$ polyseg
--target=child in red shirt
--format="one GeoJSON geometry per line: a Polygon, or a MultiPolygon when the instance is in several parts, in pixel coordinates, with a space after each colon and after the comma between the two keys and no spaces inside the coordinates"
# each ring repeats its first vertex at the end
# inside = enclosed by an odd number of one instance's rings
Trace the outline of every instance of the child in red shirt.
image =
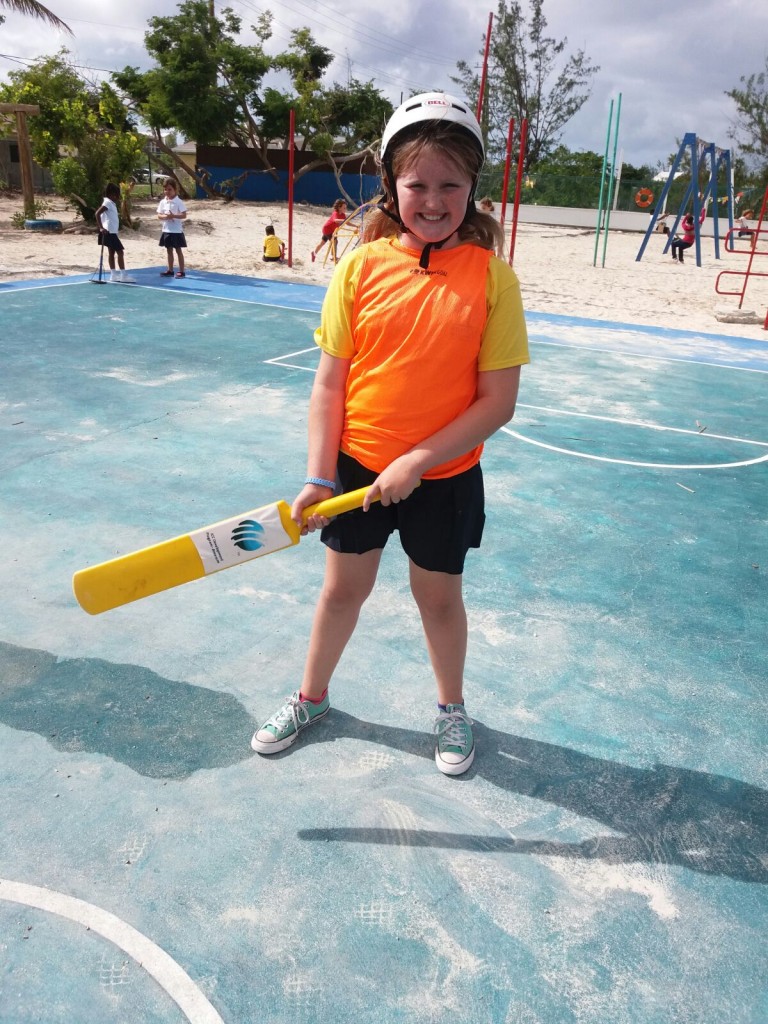
{"type": "Polygon", "coordinates": [[[336,259],[336,248],[334,234],[338,227],[346,221],[347,217],[347,206],[345,200],[339,199],[334,204],[331,214],[324,224],[322,230],[322,238],[311,254],[312,262],[315,262],[317,255],[322,249],[326,243],[332,242],[333,246],[332,255],[335,263],[336,259]]]}

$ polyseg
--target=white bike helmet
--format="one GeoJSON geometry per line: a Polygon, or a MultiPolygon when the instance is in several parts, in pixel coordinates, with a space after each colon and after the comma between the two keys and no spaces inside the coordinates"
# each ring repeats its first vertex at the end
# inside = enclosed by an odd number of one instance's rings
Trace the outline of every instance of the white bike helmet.
{"type": "Polygon", "coordinates": [[[465,102],[446,93],[438,92],[431,92],[417,95],[404,102],[395,111],[386,126],[381,142],[381,158],[383,163],[386,159],[394,138],[399,134],[424,122],[434,121],[451,123],[465,130],[475,142],[483,160],[484,158],[484,141],[478,121],[465,102]]]}
{"type": "MultiPolygon", "coordinates": [[[[399,206],[393,164],[393,155],[398,137],[411,138],[420,135],[420,129],[428,132],[428,126],[435,123],[448,124],[465,133],[477,147],[481,165],[485,156],[483,137],[479,123],[466,102],[444,92],[430,92],[417,95],[407,100],[396,109],[386,126],[382,138],[380,156],[396,217],[381,207],[402,226],[399,214],[399,206]]],[[[420,264],[424,269],[428,266],[430,250],[444,244],[447,238],[437,243],[428,243],[423,250],[420,264]]],[[[477,175],[472,183],[465,218],[475,212],[474,198],[477,182],[477,175]]]]}

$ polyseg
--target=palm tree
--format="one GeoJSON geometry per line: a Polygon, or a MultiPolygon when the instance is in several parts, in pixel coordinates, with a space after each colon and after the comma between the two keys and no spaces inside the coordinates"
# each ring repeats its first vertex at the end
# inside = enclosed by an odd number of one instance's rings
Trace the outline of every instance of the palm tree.
{"type": "Polygon", "coordinates": [[[60,19],[43,5],[35,0],[0,0],[0,8],[4,8],[14,13],[32,16],[45,21],[54,27],[65,31],[73,36],[72,30],[60,19]]]}

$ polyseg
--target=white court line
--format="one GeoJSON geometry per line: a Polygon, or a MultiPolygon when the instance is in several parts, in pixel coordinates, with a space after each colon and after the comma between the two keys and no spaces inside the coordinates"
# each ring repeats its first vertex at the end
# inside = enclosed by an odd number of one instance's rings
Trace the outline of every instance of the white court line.
{"type": "MultiPolygon", "coordinates": [[[[225,301],[248,304],[294,312],[310,313],[319,315],[321,311],[319,304],[316,308],[281,304],[257,298],[239,298],[234,296],[213,294],[206,292],[201,293],[181,288],[175,290],[165,286],[137,281],[129,285],[127,282],[106,282],[112,286],[117,284],[136,290],[142,289],[156,291],[167,291],[172,294],[188,296],[193,296],[204,299],[225,301]]],[[[24,283],[24,287],[9,288],[6,294],[19,293],[26,291],[35,291],[47,288],[74,287],[88,283],[93,283],[93,278],[86,280],[72,281],[68,280],[56,281],[45,280],[39,285],[24,283]]],[[[194,271],[186,273],[189,279],[195,280],[194,271]]],[[[197,278],[201,284],[206,284],[205,279],[197,278]]],[[[98,271],[94,271],[94,277],[98,271]]]]}
{"type": "Polygon", "coordinates": [[[518,403],[517,408],[523,408],[565,416],[574,416],[601,421],[645,428],[662,432],[673,432],[694,435],[704,438],[719,439],[760,446],[768,448],[768,442],[752,440],[736,436],[722,435],[689,428],[678,428],[642,421],[582,412],[572,410],[518,403]]]}
{"type": "Polygon", "coordinates": [[[318,346],[314,345],[311,347],[289,353],[283,356],[274,357],[263,361],[265,364],[269,364],[286,367],[313,373],[317,373],[317,367],[309,367],[285,362],[285,360],[294,358],[305,354],[319,351],[318,346]]]}
{"type": "MultiPolygon", "coordinates": [[[[527,443],[566,455],[609,463],[637,466],[643,468],[683,469],[690,470],[725,468],[740,468],[768,460],[768,454],[749,460],[730,463],[714,464],[673,464],[637,461],[606,457],[562,448],[530,438],[506,426],[500,429],[509,435],[527,443]]],[[[686,428],[676,428],[640,421],[580,412],[518,403],[517,407],[564,416],[574,416],[630,426],[636,426],[655,431],[680,433],[715,439],[733,441],[744,444],[755,445],[768,448],[768,442],[757,441],[745,438],[701,432],[686,428]]],[[[318,349],[315,346],[263,361],[278,366],[284,366],[308,372],[315,373],[317,368],[284,363],[284,360],[312,352],[318,349]]]]}
{"type": "Polygon", "coordinates": [[[191,1024],[224,1024],[223,1020],[192,980],[168,954],[144,935],[113,914],[85,901],[45,888],[0,878],[0,898],[53,913],[87,927],[108,940],[135,960],[161,987],[174,1000],[191,1024]]]}
{"type": "MultiPolygon", "coordinates": [[[[768,369],[729,362],[723,361],[719,362],[714,359],[705,359],[642,351],[638,349],[629,349],[617,347],[601,347],[595,344],[555,341],[532,336],[531,343],[552,347],[564,348],[572,351],[581,350],[616,356],[635,357],[663,362],[697,365],[701,366],[766,374],[768,369]]],[[[697,336],[706,339],[713,337],[727,348],[729,339],[739,342],[752,341],[739,336],[730,336],[720,335],[710,336],[703,334],[697,336]]],[[[605,329],[619,332],[617,328],[597,328],[603,330],[605,329]]],[[[665,339],[666,342],[673,343],[674,339],[665,339]]],[[[641,333],[644,328],[637,328],[641,333]]],[[[762,344],[758,339],[757,345],[762,344]]],[[[627,325],[630,330],[632,325],[627,325]]]]}
{"type": "MultiPolygon", "coordinates": [[[[637,466],[643,469],[737,469],[743,466],[753,466],[760,462],[768,462],[768,452],[754,459],[747,459],[742,462],[711,462],[699,463],[645,462],[637,462],[633,459],[613,459],[603,455],[593,455],[587,452],[574,452],[570,449],[562,449],[555,444],[549,444],[545,441],[538,441],[508,427],[502,427],[503,432],[528,444],[534,444],[550,452],[556,452],[560,455],[567,455],[574,459],[590,459],[594,462],[609,462],[621,466],[637,466]]],[[[744,444],[762,444],[767,447],[762,441],[745,441],[744,444]]],[[[665,430],[665,427],[653,427],[654,430],[665,430]]]]}
{"type": "MultiPolygon", "coordinates": [[[[133,289],[142,289],[154,291],[168,291],[172,294],[214,301],[218,301],[257,305],[268,308],[273,308],[291,312],[311,313],[319,316],[321,311],[320,307],[316,308],[293,306],[255,298],[239,298],[234,296],[213,294],[206,292],[197,292],[181,288],[173,289],[168,286],[153,285],[139,282],[129,286],[133,289]]],[[[188,272],[187,277],[194,280],[193,273],[188,272]]],[[[199,279],[203,285],[206,281],[199,279]]]]}

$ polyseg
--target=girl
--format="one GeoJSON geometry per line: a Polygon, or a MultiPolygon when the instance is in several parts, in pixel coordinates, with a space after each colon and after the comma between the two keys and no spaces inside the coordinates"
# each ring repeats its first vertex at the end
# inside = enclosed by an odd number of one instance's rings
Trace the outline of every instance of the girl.
{"type": "Polygon", "coordinates": [[[692,214],[686,214],[683,218],[680,227],[682,234],[681,236],[676,235],[670,244],[673,261],[678,261],[682,264],[684,261],[684,250],[691,247],[694,243],[695,239],[695,222],[692,214]]]}
{"type": "MultiPolygon", "coordinates": [[[[683,236],[676,235],[670,244],[673,261],[679,261],[680,264],[684,263],[684,251],[689,248],[694,244],[696,236],[695,220],[692,213],[688,213],[683,218],[680,227],[683,236]]],[[[699,216],[699,224],[701,225],[706,217],[707,211],[707,203],[702,206],[699,216]]]]}
{"type": "Polygon", "coordinates": [[[749,221],[753,219],[754,211],[750,209],[744,211],[738,220],[739,225],[738,238],[748,237],[750,240],[755,232],[749,227],[749,221]]]}
{"type": "Polygon", "coordinates": [[[329,681],[374,584],[382,552],[390,534],[396,529],[409,560],[410,586],[418,608],[437,685],[436,764],[444,774],[460,775],[470,767],[475,754],[471,720],[464,707],[463,676],[468,625],[462,595],[462,575],[467,549],[480,546],[485,515],[480,457],[484,440],[513,416],[521,366],[528,361],[527,339],[518,281],[512,269],[492,252],[504,243],[500,225],[475,210],[474,193],[485,154],[480,127],[466,104],[444,93],[428,93],[410,99],[395,112],[383,134],[381,158],[384,195],[377,212],[367,218],[363,244],[337,266],[328,291],[316,340],[322,351],[310,402],[308,476],[291,509],[297,523],[307,505],[330,496],[334,489],[369,488],[362,509],[331,521],[312,515],[303,532],[320,529],[327,548],[325,581],[316,610],[301,686],[253,736],[252,747],[265,755],[290,747],[301,731],[329,713],[329,681]]]}
{"type": "Polygon", "coordinates": [[[284,262],[285,246],[281,239],[276,236],[274,226],[270,224],[265,227],[265,237],[263,243],[263,261],[270,262],[284,262]]]}
{"type": "Polygon", "coordinates": [[[119,227],[119,213],[117,205],[120,201],[120,189],[115,183],[108,183],[105,188],[104,197],[100,206],[95,212],[94,217],[99,226],[98,243],[107,248],[110,271],[110,278],[111,282],[135,283],[133,278],[126,276],[125,271],[124,247],[118,235],[119,227]],[[115,265],[117,259],[117,270],[115,265]]]}
{"type": "Polygon", "coordinates": [[[346,203],[343,199],[339,199],[334,203],[331,215],[324,224],[322,230],[322,238],[311,254],[311,259],[314,263],[317,255],[326,243],[331,242],[333,247],[332,255],[335,263],[336,257],[335,241],[332,240],[336,229],[347,220],[347,208],[346,203]]]}
{"type": "Polygon", "coordinates": [[[177,257],[179,270],[175,277],[180,278],[185,278],[185,263],[182,249],[187,246],[182,223],[187,217],[186,206],[177,194],[177,186],[175,181],[168,179],[163,186],[164,197],[159,203],[157,210],[158,219],[164,223],[159,245],[167,250],[167,269],[160,276],[169,277],[174,277],[174,251],[177,257]]]}

